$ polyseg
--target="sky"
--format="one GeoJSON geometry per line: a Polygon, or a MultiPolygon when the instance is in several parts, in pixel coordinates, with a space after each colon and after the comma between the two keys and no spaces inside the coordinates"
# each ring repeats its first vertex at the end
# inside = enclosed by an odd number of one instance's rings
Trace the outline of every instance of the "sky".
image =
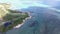
{"type": "Polygon", "coordinates": [[[34,6],[47,7],[55,7],[59,6],[60,0],[0,0],[0,3],[6,3],[11,4],[11,9],[17,9],[26,8],[30,6],[34,6]]]}

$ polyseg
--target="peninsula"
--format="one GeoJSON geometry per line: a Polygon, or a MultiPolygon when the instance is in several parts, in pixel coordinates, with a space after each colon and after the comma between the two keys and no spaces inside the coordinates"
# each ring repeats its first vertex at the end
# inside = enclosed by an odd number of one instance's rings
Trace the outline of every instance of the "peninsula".
{"type": "Polygon", "coordinates": [[[7,9],[11,6],[8,4],[0,4],[0,32],[4,32],[3,33],[9,30],[10,30],[15,26],[24,22],[22,21],[26,19],[25,18],[29,17],[29,14],[26,12],[21,12],[17,10],[15,10],[7,9]]]}

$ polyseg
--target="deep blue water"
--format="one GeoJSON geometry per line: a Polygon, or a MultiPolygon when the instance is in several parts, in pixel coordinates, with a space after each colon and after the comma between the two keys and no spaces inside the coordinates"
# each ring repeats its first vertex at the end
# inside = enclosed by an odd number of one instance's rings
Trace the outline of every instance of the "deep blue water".
{"type": "MultiPolygon", "coordinates": [[[[13,29],[6,32],[6,34],[60,34],[59,31],[60,33],[60,26],[59,28],[60,24],[60,22],[59,24],[60,20],[58,20],[58,18],[60,14],[57,13],[52,10],[44,9],[40,11],[39,9],[39,11],[36,9],[37,10],[33,9],[34,10],[36,11],[31,11],[31,14],[32,18],[25,21],[24,25],[20,26],[22,27],[18,29],[13,29]],[[55,24],[55,22],[56,22],[56,23],[55,24]]],[[[28,12],[27,10],[26,12],[28,12]]],[[[25,11],[24,10],[24,12],[25,12],[25,11]]],[[[29,12],[30,12],[30,11],[29,10],[29,12]]]]}

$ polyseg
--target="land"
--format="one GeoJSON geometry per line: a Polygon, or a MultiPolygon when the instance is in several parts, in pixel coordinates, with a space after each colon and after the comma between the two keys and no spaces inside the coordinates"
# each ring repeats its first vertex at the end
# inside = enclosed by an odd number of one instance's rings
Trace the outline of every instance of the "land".
{"type": "Polygon", "coordinates": [[[13,27],[19,24],[22,24],[24,19],[30,16],[29,15],[27,12],[21,12],[14,10],[7,10],[11,13],[6,14],[3,18],[2,16],[3,20],[0,22],[4,24],[0,25],[0,30],[1,32],[5,32],[12,29],[13,27]]]}

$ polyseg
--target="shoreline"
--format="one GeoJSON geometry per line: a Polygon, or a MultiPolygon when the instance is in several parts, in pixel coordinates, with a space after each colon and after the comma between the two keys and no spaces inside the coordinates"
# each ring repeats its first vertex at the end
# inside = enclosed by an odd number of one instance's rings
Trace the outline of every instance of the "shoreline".
{"type": "Polygon", "coordinates": [[[15,29],[20,28],[24,23],[26,20],[31,18],[33,16],[30,16],[30,12],[27,12],[29,16],[30,17],[25,18],[22,23],[15,26],[12,28],[15,29]]]}

